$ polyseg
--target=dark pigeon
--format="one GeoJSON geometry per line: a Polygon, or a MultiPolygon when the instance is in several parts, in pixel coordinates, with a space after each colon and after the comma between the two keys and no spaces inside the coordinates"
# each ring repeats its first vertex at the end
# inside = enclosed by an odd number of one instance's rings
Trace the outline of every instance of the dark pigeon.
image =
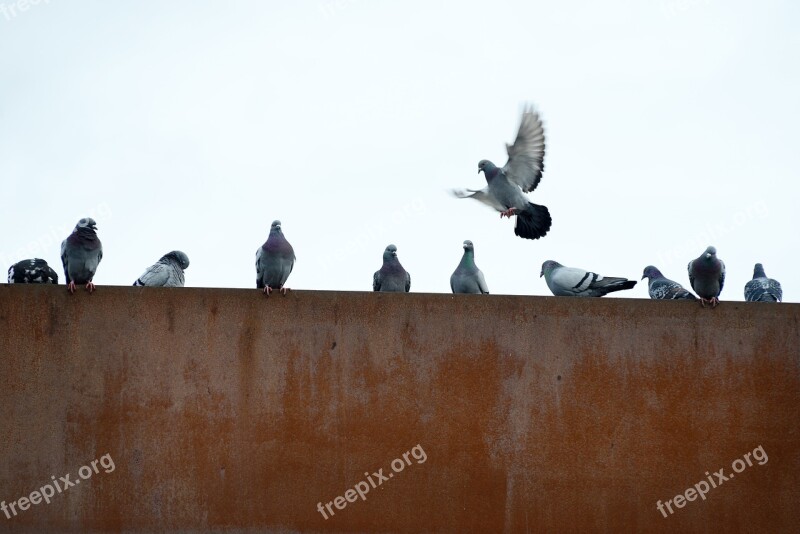
{"type": "Polygon", "coordinates": [[[386,248],[383,254],[383,264],[381,268],[374,273],[373,282],[373,290],[385,292],[410,292],[410,275],[401,265],[397,256],[397,247],[391,243],[386,248]]]}
{"type": "Polygon", "coordinates": [[[648,288],[651,299],[664,300],[678,300],[682,299],[689,300],[698,300],[695,296],[676,282],[668,279],[654,266],[647,266],[644,270],[642,279],[648,278],[649,283],[648,288]]]}
{"type": "Polygon", "coordinates": [[[296,258],[293,248],[282,233],[280,220],[275,220],[271,225],[269,236],[266,242],[256,251],[257,288],[262,289],[265,295],[269,296],[273,290],[278,289],[285,296],[289,289],[284,286],[295,264],[296,258]]]}
{"type": "Polygon", "coordinates": [[[601,297],[609,293],[633,288],[637,282],[623,278],[605,277],[581,269],[566,267],[555,261],[549,260],[543,263],[540,276],[544,276],[547,284],[552,293],[557,296],[601,297]]]}
{"type": "Polygon", "coordinates": [[[689,262],[687,268],[691,287],[700,298],[704,308],[708,304],[715,308],[719,303],[719,296],[723,287],[725,278],[725,266],[723,262],[717,258],[715,247],[709,246],[701,256],[689,262]]]}
{"type": "Polygon", "coordinates": [[[143,275],[134,282],[133,286],[164,287],[184,287],[184,271],[189,265],[189,260],[187,255],[181,251],[171,251],[160,258],[158,262],[148,268],[143,275]]]}
{"type": "Polygon", "coordinates": [[[780,283],[776,280],[767,277],[761,263],[756,263],[752,280],[748,281],[745,286],[744,291],[745,300],[749,302],[782,302],[782,289],[780,283]]]}
{"type": "Polygon", "coordinates": [[[8,284],[21,283],[58,284],[58,275],[43,259],[35,258],[20,261],[11,266],[8,271],[8,284]]]}
{"type": "Polygon", "coordinates": [[[481,190],[453,190],[453,194],[460,198],[473,198],[482,202],[500,212],[501,218],[516,215],[515,235],[527,239],[537,239],[546,235],[552,223],[548,208],[530,202],[525,194],[534,190],[540,182],[544,168],[545,138],[543,126],[538,113],[531,108],[526,108],[523,113],[517,137],[513,145],[506,145],[508,156],[505,166],[499,168],[489,160],[481,160],[478,165],[478,173],[483,172],[488,185],[481,190]]]}
{"type": "Polygon", "coordinates": [[[452,293],[475,294],[488,294],[489,292],[484,276],[481,270],[476,266],[474,256],[474,245],[469,239],[463,242],[464,253],[458,266],[451,276],[450,281],[452,293]]]}
{"type": "Polygon", "coordinates": [[[95,289],[93,278],[103,255],[102,246],[96,232],[96,222],[91,218],[82,218],[77,224],[72,233],[61,244],[61,257],[64,268],[67,286],[70,293],[74,293],[78,285],[85,285],[85,288],[91,292],[95,289]]]}

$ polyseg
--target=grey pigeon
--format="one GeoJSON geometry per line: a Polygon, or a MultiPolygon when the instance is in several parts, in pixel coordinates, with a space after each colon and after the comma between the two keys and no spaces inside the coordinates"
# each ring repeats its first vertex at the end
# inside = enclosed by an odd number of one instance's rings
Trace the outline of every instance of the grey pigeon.
{"type": "Polygon", "coordinates": [[[458,266],[451,276],[450,281],[452,293],[477,294],[488,294],[489,292],[484,276],[481,270],[476,266],[474,256],[474,245],[469,239],[463,242],[464,253],[458,266]]]}
{"type": "Polygon", "coordinates": [[[776,280],[766,277],[762,263],[756,263],[752,280],[748,281],[745,286],[744,291],[745,300],[749,302],[782,302],[782,289],[780,283],[776,280]]]}
{"type": "Polygon", "coordinates": [[[94,219],[88,217],[80,219],[72,233],[61,243],[61,256],[68,288],[71,294],[77,289],[77,285],[85,285],[85,288],[91,292],[95,289],[93,278],[103,255],[102,245],[96,233],[97,228],[94,219]]]}
{"type": "Polygon", "coordinates": [[[633,288],[638,283],[624,278],[604,277],[595,273],[576,268],[566,267],[555,261],[549,260],[543,263],[540,276],[544,276],[547,284],[552,293],[557,296],[601,297],[609,293],[633,288]]]}
{"type": "Polygon", "coordinates": [[[293,248],[282,233],[280,220],[276,220],[272,222],[268,239],[256,252],[257,288],[262,289],[265,295],[269,296],[272,290],[277,289],[285,296],[289,289],[284,286],[295,264],[296,258],[293,248]]]}
{"type": "Polygon", "coordinates": [[[515,234],[525,239],[537,239],[546,235],[552,223],[548,208],[531,203],[525,194],[534,190],[540,181],[544,169],[545,139],[543,126],[538,113],[529,107],[524,110],[516,139],[513,145],[506,145],[508,159],[504,167],[499,168],[489,160],[481,160],[478,165],[478,173],[483,172],[488,185],[481,190],[453,190],[453,194],[460,198],[473,198],[486,204],[500,212],[501,218],[516,215],[515,234]]]}
{"type": "Polygon", "coordinates": [[[723,262],[717,258],[715,247],[709,246],[701,256],[689,262],[687,268],[691,287],[701,299],[701,304],[705,307],[707,303],[714,307],[719,304],[719,296],[723,287],[725,278],[725,266],[723,262]]]}
{"type": "Polygon", "coordinates": [[[188,256],[181,251],[171,251],[160,258],[158,262],[151,266],[134,282],[133,286],[166,287],[184,287],[184,269],[188,268],[190,262],[188,256]]]}
{"type": "Polygon", "coordinates": [[[8,284],[21,283],[31,283],[54,284],[58,284],[58,275],[43,259],[35,258],[20,261],[11,266],[8,271],[8,284]]]}
{"type": "Polygon", "coordinates": [[[386,248],[383,254],[383,264],[381,268],[374,273],[373,282],[373,290],[385,292],[410,292],[410,275],[401,265],[397,256],[397,247],[391,243],[386,248]]]}
{"type": "Polygon", "coordinates": [[[698,300],[695,296],[676,282],[668,279],[654,266],[647,266],[644,270],[642,279],[648,278],[649,283],[648,288],[651,299],[664,300],[678,300],[682,299],[689,300],[698,300]]]}

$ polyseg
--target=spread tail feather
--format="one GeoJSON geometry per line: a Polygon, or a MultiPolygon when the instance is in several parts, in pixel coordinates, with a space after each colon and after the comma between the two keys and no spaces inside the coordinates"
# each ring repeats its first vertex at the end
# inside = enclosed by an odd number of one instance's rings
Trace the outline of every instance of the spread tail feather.
{"type": "Polygon", "coordinates": [[[552,223],[551,217],[548,210],[545,206],[529,203],[528,207],[524,210],[516,213],[516,222],[514,230],[516,235],[526,239],[537,239],[546,235],[550,228],[552,223]]]}

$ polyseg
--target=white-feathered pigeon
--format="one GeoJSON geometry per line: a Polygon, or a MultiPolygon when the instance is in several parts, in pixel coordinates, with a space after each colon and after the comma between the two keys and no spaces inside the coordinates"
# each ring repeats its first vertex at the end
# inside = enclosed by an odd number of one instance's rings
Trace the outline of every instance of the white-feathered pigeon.
{"type": "Polygon", "coordinates": [[[102,245],[96,233],[97,228],[94,219],[86,217],[80,220],[71,234],[61,243],[61,256],[68,288],[70,293],[74,293],[78,285],[85,285],[85,288],[91,292],[95,289],[93,278],[103,255],[102,245]]]}
{"type": "Polygon", "coordinates": [[[782,302],[782,289],[780,283],[776,280],[767,277],[761,263],[756,263],[752,280],[748,281],[745,286],[744,291],[745,300],[751,302],[782,302]]]}
{"type": "Polygon", "coordinates": [[[20,261],[11,266],[8,271],[8,284],[21,283],[33,283],[54,284],[58,284],[58,275],[43,259],[35,258],[20,261]]]}
{"type": "Polygon", "coordinates": [[[184,269],[188,268],[190,262],[187,255],[181,251],[171,251],[160,258],[158,262],[151,266],[134,282],[133,286],[164,287],[184,287],[184,269]]]}
{"type": "Polygon", "coordinates": [[[714,307],[719,304],[719,296],[723,287],[725,278],[725,266],[723,262],[717,258],[715,247],[709,246],[701,256],[689,262],[687,268],[691,287],[701,299],[701,304],[705,307],[707,303],[714,307]]]}
{"type": "Polygon", "coordinates": [[[666,300],[686,299],[687,300],[698,300],[695,296],[676,282],[666,278],[655,266],[647,266],[644,270],[642,279],[648,278],[649,283],[648,288],[651,299],[666,300]]]}
{"type": "Polygon", "coordinates": [[[476,266],[474,256],[474,245],[469,239],[463,242],[464,253],[458,266],[451,276],[450,281],[452,293],[477,294],[488,294],[489,292],[484,276],[481,270],[476,266]]]}
{"type": "Polygon", "coordinates": [[[606,277],[580,269],[567,267],[549,259],[543,263],[540,276],[544,276],[547,284],[552,293],[557,296],[601,297],[609,293],[633,288],[638,283],[624,278],[606,277]]]}
{"type": "Polygon", "coordinates": [[[478,165],[478,173],[483,171],[488,185],[481,190],[453,190],[453,194],[460,198],[473,198],[486,204],[500,212],[501,217],[517,216],[514,230],[516,235],[528,239],[537,239],[546,235],[552,223],[548,208],[531,203],[525,194],[534,190],[540,181],[544,169],[545,139],[543,126],[538,113],[531,108],[526,108],[523,113],[517,137],[513,145],[507,145],[508,160],[503,168],[499,168],[489,160],[481,160],[478,165]]]}
{"type": "Polygon", "coordinates": [[[373,282],[373,290],[385,292],[410,292],[410,275],[401,265],[397,256],[397,247],[391,243],[386,248],[383,254],[383,264],[381,268],[374,273],[373,282]]]}
{"type": "Polygon", "coordinates": [[[257,288],[262,289],[265,295],[269,296],[273,289],[278,289],[285,296],[289,289],[284,286],[295,264],[296,258],[293,248],[283,234],[281,228],[281,223],[278,219],[272,222],[268,239],[256,252],[257,288]]]}

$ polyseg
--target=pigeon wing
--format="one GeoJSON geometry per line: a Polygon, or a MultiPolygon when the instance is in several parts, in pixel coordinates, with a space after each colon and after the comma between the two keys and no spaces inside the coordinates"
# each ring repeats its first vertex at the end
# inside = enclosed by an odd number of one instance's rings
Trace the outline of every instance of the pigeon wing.
{"type": "Polygon", "coordinates": [[[452,194],[458,198],[472,198],[485,204],[498,211],[505,211],[507,208],[502,204],[492,195],[488,187],[480,190],[463,189],[465,190],[452,190],[452,194]]]}
{"type": "Polygon", "coordinates": [[[506,145],[509,158],[502,170],[508,179],[519,186],[526,193],[534,190],[540,182],[544,168],[543,162],[545,151],[545,138],[543,126],[538,113],[531,108],[527,108],[523,113],[518,133],[513,145],[506,145]]]}
{"type": "Polygon", "coordinates": [[[133,285],[162,287],[166,285],[170,278],[170,272],[171,268],[167,265],[159,262],[149,267],[144,274],[140,276],[133,285]]]}

